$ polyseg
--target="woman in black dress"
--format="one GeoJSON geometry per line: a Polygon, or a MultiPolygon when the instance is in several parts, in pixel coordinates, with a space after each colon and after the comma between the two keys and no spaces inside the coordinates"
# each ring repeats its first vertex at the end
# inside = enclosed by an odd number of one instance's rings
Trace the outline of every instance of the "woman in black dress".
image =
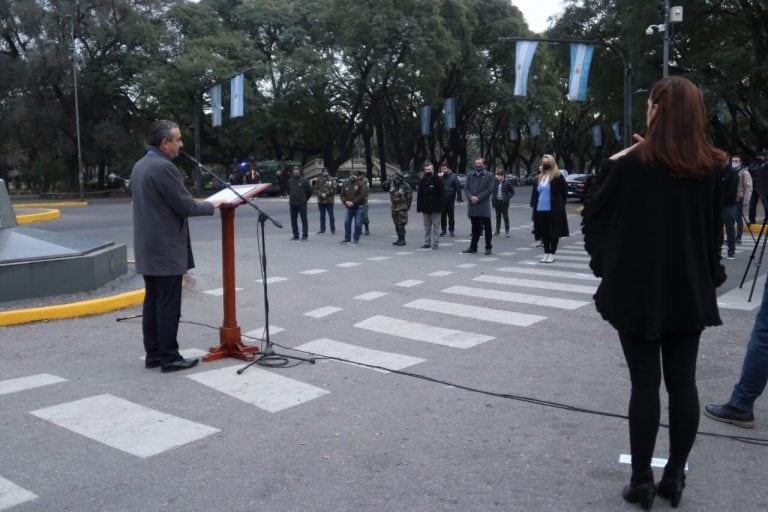
{"type": "Polygon", "coordinates": [[[673,507],[678,506],[685,482],[684,469],[698,429],[699,405],[695,374],[700,334],[706,326],[721,325],[716,299],[716,289],[726,278],[720,261],[721,219],[719,189],[716,170],[726,163],[725,154],[710,144],[706,136],[706,112],[701,92],[693,83],[682,77],[668,77],[654,84],[648,100],[646,138],[636,137],[637,143],[604,161],[595,188],[583,212],[583,230],[591,268],[602,281],[594,297],[597,310],[617,330],[630,374],[629,430],[632,465],[631,483],[624,488],[623,498],[649,510],[656,494],[670,500],[673,507]],[[669,398],[669,458],[659,485],[655,487],[651,464],[660,417],[659,386],[663,375],[669,398]]]}

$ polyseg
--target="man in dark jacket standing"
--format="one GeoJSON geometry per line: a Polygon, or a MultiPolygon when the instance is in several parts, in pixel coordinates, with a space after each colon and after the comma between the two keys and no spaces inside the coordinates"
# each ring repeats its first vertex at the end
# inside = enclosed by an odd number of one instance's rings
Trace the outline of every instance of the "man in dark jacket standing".
{"type": "Polygon", "coordinates": [[[345,235],[342,244],[358,244],[361,235],[364,218],[364,206],[367,205],[369,190],[366,180],[361,171],[354,171],[345,184],[340,195],[341,201],[347,209],[344,223],[345,235]],[[352,232],[352,222],[354,219],[354,232],[352,232]]]}
{"type": "Polygon", "coordinates": [[[288,181],[288,188],[291,222],[293,237],[290,239],[294,241],[299,240],[299,233],[297,217],[301,216],[302,230],[301,241],[307,241],[308,237],[307,203],[313,192],[312,187],[306,178],[301,175],[301,168],[295,165],[292,170],[292,174],[288,181]]]}
{"type": "Polygon", "coordinates": [[[446,228],[451,237],[454,237],[455,226],[454,213],[455,201],[462,202],[461,191],[461,184],[457,176],[452,172],[447,163],[440,164],[440,174],[443,181],[444,187],[443,206],[441,214],[441,229],[440,236],[446,236],[446,228]]]}
{"type": "Polygon", "coordinates": [[[442,178],[434,175],[434,169],[432,163],[428,163],[423,166],[424,173],[419,183],[417,191],[417,212],[423,213],[423,221],[425,232],[425,241],[421,248],[426,249],[430,248],[437,249],[439,241],[439,229],[443,204],[444,190],[442,178]]]}
{"type": "Polygon", "coordinates": [[[468,175],[465,188],[468,199],[468,214],[472,226],[470,247],[462,252],[467,253],[476,253],[481,232],[484,232],[485,240],[485,255],[491,255],[492,251],[491,201],[494,180],[492,176],[485,168],[483,159],[479,157],[474,160],[474,171],[468,175]]]}
{"type": "Polygon", "coordinates": [[[727,259],[734,259],[735,255],[736,235],[735,231],[736,223],[736,215],[738,203],[738,192],[739,180],[738,171],[729,165],[725,165],[719,172],[722,212],[722,222],[725,229],[727,248],[727,259]]]}
{"type": "Polygon", "coordinates": [[[181,307],[182,277],[194,265],[187,218],[193,216],[212,215],[222,201],[196,202],[184,185],[182,172],[172,163],[183,147],[179,126],[172,121],[160,120],[153,123],[149,132],[149,144],[145,156],[134,165],[131,176],[134,231],[134,248],[136,272],[143,275],[146,290],[143,307],[142,326],[146,368],[161,368],[162,372],[170,372],[194,367],[198,363],[198,359],[185,359],[179,354],[177,336],[181,307]]]}

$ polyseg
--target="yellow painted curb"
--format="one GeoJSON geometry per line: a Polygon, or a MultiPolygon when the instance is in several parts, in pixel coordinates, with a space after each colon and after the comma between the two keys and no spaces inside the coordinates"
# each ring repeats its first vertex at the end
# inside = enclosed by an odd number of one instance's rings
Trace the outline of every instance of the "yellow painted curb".
{"type": "Polygon", "coordinates": [[[9,326],[48,320],[61,319],[101,314],[141,304],[144,300],[145,290],[140,289],[134,291],[108,297],[59,305],[9,311],[0,311],[0,326],[9,326]]]}
{"type": "Polygon", "coordinates": [[[56,209],[52,209],[37,213],[21,214],[17,214],[16,217],[17,223],[23,225],[52,220],[60,218],[61,216],[60,210],[56,209]]]}
{"type": "Polygon", "coordinates": [[[25,202],[19,203],[12,203],[13,208],[39,208],[62,207],[84,207],[88,206],[88,202],[84,201],[65,201],[61,202],[51,202],[29,203],[25,202]]]}

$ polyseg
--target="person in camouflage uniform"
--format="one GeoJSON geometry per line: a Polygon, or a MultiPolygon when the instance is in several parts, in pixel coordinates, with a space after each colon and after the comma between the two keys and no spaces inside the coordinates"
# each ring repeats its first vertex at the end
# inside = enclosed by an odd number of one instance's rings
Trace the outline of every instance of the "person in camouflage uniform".
{"type": "Polygon", "coordinates": [[[314,184],[315,193],[317,197],[320,221],[320,228],[317,234],[325,233],[325,215],[327,211],[331,235],[335,233],[334,202],[337,184],[335,179],[329,175],[327,169],[324,169],[314,184]]]}
{"type": "Polygon", "coordinates": [[[410,186],[405,181],[401,173],[397,173],[391,181],[385,182],[382,186],[385,191],[389,191],[390,195],[392,217],[398,239],[392,244],[398,246],[402,246],[406,245],[405,236],[406,232],[405,229],[408,219],[408,212],[411,206],[413,195],[410,186]]]}

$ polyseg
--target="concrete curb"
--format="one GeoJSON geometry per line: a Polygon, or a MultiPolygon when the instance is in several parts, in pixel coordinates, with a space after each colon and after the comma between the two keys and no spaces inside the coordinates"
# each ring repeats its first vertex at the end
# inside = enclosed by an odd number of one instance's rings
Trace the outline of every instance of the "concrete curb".
{"type": "Polygon", "coordinates": [[[88,202],[82,201],[52,201],[48,202],[22,202],[12,203],[13,208],[48,208],[55,207],[53,208],[68,207],[84,207],[88,206],[88,202]]]}
{"type": "Polygon", "coordinates": [[[62,319],[101,314],[142,304],[145,296],[145,289],[141,289],[113,296],[59,305],[0,312],[0,326],[8,326],[49,320],[62,319]]]}

